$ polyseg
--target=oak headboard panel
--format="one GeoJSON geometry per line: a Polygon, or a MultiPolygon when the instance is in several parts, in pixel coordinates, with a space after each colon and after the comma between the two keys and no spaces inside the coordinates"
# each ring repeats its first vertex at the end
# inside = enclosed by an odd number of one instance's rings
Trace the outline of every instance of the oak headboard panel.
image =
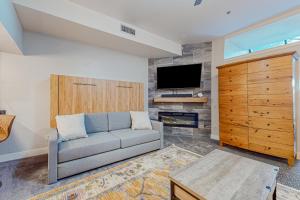
{"type": "Polygon", "coordinates": [[[50,80],[50,98],[51,96],[50,105],[50,125],[52,128],[56,128],[55,116],[60,115],[83,113],[106,112],[144,111],[144,84],[142,83],[108,80],[104,80],[89,78],[60,75],[51,75],[50,80]]]}

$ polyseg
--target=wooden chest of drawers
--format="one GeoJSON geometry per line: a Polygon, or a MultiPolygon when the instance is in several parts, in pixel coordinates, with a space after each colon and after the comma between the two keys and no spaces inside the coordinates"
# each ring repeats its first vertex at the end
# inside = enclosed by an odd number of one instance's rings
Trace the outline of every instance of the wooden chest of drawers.
{"type": "Polygon", "coordinates": [[[295,77],[294,73],[296,56],[294,52],[285,54],[279,55],[222,66],[219,67],[219,108],[220,116],[220,145],[226,144],[266,154],[288,159],[289,166],[294,164],[295,150],[294,101],[294,90],[293,81],[295,77]]]}

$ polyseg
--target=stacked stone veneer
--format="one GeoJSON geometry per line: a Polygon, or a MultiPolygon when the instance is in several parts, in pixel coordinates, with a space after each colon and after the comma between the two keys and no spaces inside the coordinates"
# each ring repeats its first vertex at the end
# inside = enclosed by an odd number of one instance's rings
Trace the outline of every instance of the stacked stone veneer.
{"type": "Polygon", "coordinates": [[[212,45],[211,41],[206,43],[192,44],[183,45],[183,55],[179,56],[163,58],[152,58],[148,60],[149,66],[148,93],[149,99],[149,111],[151,119],[158,120],[158,112],[195,112],[199,114],[199,128],[195,129],[191,128],[167,127],[164,127],[165,134],[179,135],[186,136],[195,136],[203,134],[210,134],[211,130],[211,106],[210,102],[211,92],[211,59],[212,45]],[[157,90],[157,67],[174,66],[192,64],[196,64],[198,63],[202,63],[202,71],[201,84],[200,88],[176,89],[169,89],[157,90]],[[205,96],[209,98],[208,103],[199,104],[189,103],[153,103],[154,97],[158,97],[162,94],[171,94],[175,92],[178,93],[191,93],[196,94],[202,92],[205,96]]]}

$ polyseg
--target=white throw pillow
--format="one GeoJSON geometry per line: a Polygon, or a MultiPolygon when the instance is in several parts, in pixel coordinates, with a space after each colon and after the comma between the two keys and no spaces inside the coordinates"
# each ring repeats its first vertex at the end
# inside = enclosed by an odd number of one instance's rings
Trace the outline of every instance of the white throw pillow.
{"type": "Polygon", "coordinates": [[[57,128],[59,135],[60,142],[61,141],[66,141],[75,139],[88,137],[85,126],[85,115],[83,114],[76,114],[72,115],[66,115],[56,116],[56,120],[57,128]]]}
{"type": "Polygon", "coordinates": [[[132,129],[135,130],[152,130],[152,127],[151,122],[149,117],[148,112],[135,112],[131,111],[130,113],[132,121],[132,129]]]}

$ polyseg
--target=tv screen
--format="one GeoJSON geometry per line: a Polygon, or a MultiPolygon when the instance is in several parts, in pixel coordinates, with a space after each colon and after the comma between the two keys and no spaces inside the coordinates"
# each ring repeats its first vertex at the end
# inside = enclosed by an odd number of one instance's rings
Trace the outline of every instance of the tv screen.
{"type": "Polygon", "coordinates": [[[171,67],[161,67],[157,68],[157,89],[184,88],[196,87],[200,87],[201,78],[202,64],[194,64],[192,65],[173,66],[171,67]]]}

